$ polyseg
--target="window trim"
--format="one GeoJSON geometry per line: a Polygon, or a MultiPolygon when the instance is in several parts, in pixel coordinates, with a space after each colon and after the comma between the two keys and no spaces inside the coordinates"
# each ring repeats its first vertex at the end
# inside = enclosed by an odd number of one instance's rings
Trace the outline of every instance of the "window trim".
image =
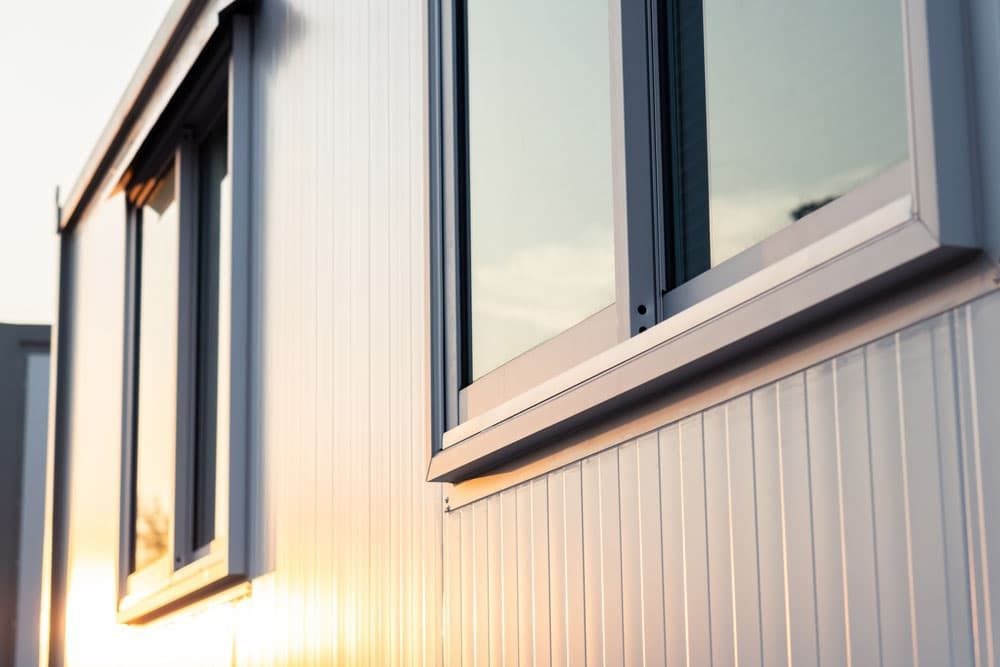
{"type": "Polygon", "coordinates": [[[460,282],[468,261],[467,241],[461,230],[468,222],[468,168],[466,119],[467,99],[464,15],[465,0],[444,0],[431,8],[442,16],[440,25],[451,28],[439,31],[441,46],[440,91],[443,109],[453,110],[440,117],[440,171],[441,203],[444,274],[447,298],[442,302],[448,324],[449,386],[457,387],[449,401],[448,424],[462,422],[468,405],[495,405],[537,384],[534,374],[514,369],[540,365],[566,370],[588,358],[577,351],[573,342],[585,328],[594,339],[620,342],[656,322],[658,303],[656,219],[654,208],[656,151],[651,143],[652,128],[648,118],[651,97],[648,88],[624,80],[624,71],[635,72],[648,85],[654,72],[646,71],[647,41],[652,38],[647,22],[651,19],[640,4],[609,1],[609,23],[608,40],[611,78],[612,176],[615,300],[566,330],[534,346],[463,387],[470,356],[470,340],[460,323],[470,319],[468,297],[460,282]],[[617,318],[607,318],[607,307],[613,307],[617,318]],[[489,377],[487,390],[475,385],[489,377]],[[631,179],[626,186],[626,171],[631,179]]]}
{"type": "MultiPolygon", "coordinates": [[[[442,38],[449,0],[434,0],[430,14],[431,166],[430,247],[431,275],[432,450],[428,463],[428,481],[457,483],[478,476],[537,447],[542,442],[598,420],[806,324],[941,263],[978,250],[982,241],[975,221],[976,195],[968,102],[964,3],[901,0],[910,152],[906,168],[909,194],[900,197],[889,185],[870,196],[888,203],[862,214],[852,212],[829,232],[803,246],[789,247],[782,258],[664,318],[651,328],[461,424],[437,406],[446,405],[451,381],[446,332],[457,326],[448,310],[440,307],[454,281],[441,278],[448,271],[439,242],[446,236],[448,217],[440,214],[455,190],[445,170],[448,144],[438,145],[447,128],[447,65],[442,38]]],[[[829,224],[830,212],[820,209],[798,223],[829,224]]],[[[624,7],[651,13],[652,0],[622,3],[624,7]]],[[[850,194],[841,210],[853,210],[850,194]]]]}
{"type": "MultiPolygon", "coordinates": [[[[248,389],[250,264],[249,259],[251,27],[248,15],[234,14],[229,17],[227,33],[205,50],[175,100],[150,132],[150,137],[137,152],[136,164],[154,166],[173,159],[177,175],[181,239],[179,300],[178,403],[178,432],[174,484],[175,506],[169,542],[171,546],[165,572],[130,572],[133,508],[132,487],[135,416],[137,256],[140,233],[138,205],[129,206],[127,218],[125,360],[117,620],[123,623],[142,623],[246,580],[248,573],[248,499],[249,399],[248,389]],[[187,424],[192,418],[194,391],[184,372],[191,373],[194,350],[185,333],[194,333],[193,280],[186,279],[194,254],[197,213],[197,138],[181,126],[180,120],[191,114],[204,87],[223,83],[226,102],[230,216],[220,222],[219,311],[216,465],[215,538],[206,546],[194,551],[187,543],[191,500],[186,490],[192,481],[191,455],[187,424]]],[[[129,168],[122,179],[123,187],[142,180],[143,172],[129,168]]],[[[221,119],[210,108],[203,113],[206,131],[221,119]]],[[[141,204],[141,198],[131,197],[133,204],[141,204]]]]}

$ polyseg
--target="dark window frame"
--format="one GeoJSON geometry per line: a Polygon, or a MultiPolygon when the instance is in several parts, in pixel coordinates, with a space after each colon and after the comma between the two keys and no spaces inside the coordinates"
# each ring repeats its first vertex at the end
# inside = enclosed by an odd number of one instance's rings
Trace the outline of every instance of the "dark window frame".
{"type": "Polygon", "coordinates": [[[247,507],[248,407],[246,401],[249,299],[249,235],[250,17],[236,14],[228,18],[232,25],[213,37],[144,140],[118,186],[126,191],[125,329],[121,508],[118,573],[118,621],[140,623],[245,581],[247,574],[247,507]],[[160,566],[133,571],[137,428],[139,304],[142,252],[142,208],[168,165],[173,165],[179,222],[176,425],[173,516],[166,561],[160,566]],[[208,268],[200,246],[203,229],[202,150],[224,130],[226,153],[227,203],[219,198],[217,263],[208,268]],[[215,418],[215,470],[211,506],[196,507],[199,413],[205,411],[199,391],[209,381],[215,418]],[[199,324],[205,321],[199,272],[213,270],[216,283],[215,328],[216,371],[211,381],[199,379],[203,343],[199,324]],[[212,522],[212,540],[199,540],[196,512],[212,522]]]}
{"type": "Polygon", "coordinates": [[[432,406],[428,480],[460,483],[515,459],[541,443],[547,443],[683,379],[694,372],[784,334],[793,320],[798,326],[922,269],[973,251],[982,245],[974,217],[975,199],[967,109],[964,19],[961,6],[938,6],[928,0],[900,0],[904,36],[910,159],[745,251],[681,285],[666,267],[669,247],[665,224],[672,215],[657,170],[670,166],[657,151],[672,144],[660,140],[660,112],[650,92],[660,76],[656,42],[657,0],[621,0],[622,63],[637,63],[624,77],[625,90],[647,91],[646,106],[624,104],[631,152],[651,151],[648,169],[632,169],[628,175],[629,222],[618,238],[654,238],[659,257],[644,272],[641,253],[626,255],[624,266],[637,275],[656,274],[649,283],[631,281],[634,290],[653,287],[655,322],[640,336],[637,328],[621,336],[617,345],[551,377],[517,386],[499,402],[477,414],[462,413],[458,342],[462,339],[457,299],[461,273],[456,259],[455,208],[461,184],[456,177],[455,0],[431,0],[429,10],[431,378],[432,406]]]}
{"type": "Polygon", "coordinates": [[[455,387],[448,400],[448,422],[454,424],[474,416],[557,373],[654,325],[658,321],[662,264],[660,163],[654,94],[658,68],[648,55],[655,50],[656,31],[649,26],[656,21],[655,8],[641,3],[609,3],[611,17],[609,39],[623,44],[622,50],[611,52],[613,169],[614,173],[615,301],[611,305],[471,382],[469,294],[461,279],[469,270],[468,218],[467,67],[465,52],[465,0],[444,0],[431,6],[440,18],[432,21],[432,44],[440,40],[440,51],[431,55],[442,67],[432,67],[432,87],[438,91],[440,141],[431,146],[437,192],[432,193],[432,204],[444,221],[440,234],[445,250],[443,261],[446,319],[452,323],[448,332],[448,386],[455,387]],[[578,345],[586,339],[591,345],[578,345]]]}

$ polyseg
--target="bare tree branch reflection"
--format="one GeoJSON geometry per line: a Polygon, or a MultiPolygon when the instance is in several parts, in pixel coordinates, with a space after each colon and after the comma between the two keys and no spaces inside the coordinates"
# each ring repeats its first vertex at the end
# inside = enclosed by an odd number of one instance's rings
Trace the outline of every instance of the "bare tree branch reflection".
{"type": "Polygon", "coordinates": [[[790,212],[790,216],[793,221],[797,221],[809,214],[823,207],[839,198],[840,194],[827,197],[803,203],[790,212]]]}
{"type": "Polygon", "coordinates": [[[168,546],[168,535],[170,523],[170,516],[161,506],[158,498],[153,497],[150,502],[145,503],[139,509],[136,522],[136,542],[135,565],[137,571],[166,554],[168,546]]]}

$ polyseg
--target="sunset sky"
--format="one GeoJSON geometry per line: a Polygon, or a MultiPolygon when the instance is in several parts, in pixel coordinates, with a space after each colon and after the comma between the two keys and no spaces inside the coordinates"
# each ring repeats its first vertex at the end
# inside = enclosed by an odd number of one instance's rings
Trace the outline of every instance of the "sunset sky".
{"type": "Polygon", "coordinates": [[[27,2],[20,0],[0,0],[0,88],[3,92],[0,108],[0,322],[50,323],[54,320],[57,244],[53,198],[56,185],[60,185],[64,194],[71,188],[172,0],[108,0],[27,2]]]}

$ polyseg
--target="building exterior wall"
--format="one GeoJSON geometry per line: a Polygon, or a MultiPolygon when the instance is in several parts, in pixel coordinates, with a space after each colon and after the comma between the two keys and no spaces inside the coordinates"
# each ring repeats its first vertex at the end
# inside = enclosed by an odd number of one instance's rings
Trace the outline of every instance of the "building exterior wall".
{"type": "Polygon", "coordinates": [[[34,667],[38,665],[38,656],[43,579],[45,508],[45,477],[50,368],[48,346],[27,353],[24,388],[25,394],[22,481],[18,574],[18,590],[14,646],[14,667],[34,667]]]}
{"type": "MultiPolygon", "coordinates": [[[[880,331],[840,322],[860,343],[833,343],[827,354],[799,365],[796,342],[771,352],[793,366],[776,379],[761,373],[732,396],[707,376],[709,398],[624,440],[605,435],[599,452],[446,511],[449,487],[425,483],[429,444],[427,242],[427,3],[394,1],[263,0],[254,19],[252,189],[250,594],[199,603],[143,626],[121,626],[115,618],[119,521],[126,204],[108,179],[63,242],[64,289],[61,306],[53,572],[53,665],[512,664],[724,664],[829,663],[936,664],[995,664],[997,640],[991,613],[1000,531],[989,519],[1000,509],[995,473],[999,355],[990,344],[1000,327],[1000,299],[983,259],[960,290],[938,276],[919,289],[960,295],[920,317],[884,299],[883,318],[907,323],[880,331]]],[[[1000,229],[988,212],[983,225],[1000,229]]]]}
{"type": "MultiPolygon", "coordinates": [[[[41,433],[36,428],[40,425],[35,417],[39,407],[36,365],[34,359],[48,356],[49,327],[44,325],[5,324],[0,324],[0,666],[15,665],[15,646],[28,621],[20,612],[25,603],[38,598],[37,587],[41,578],[25,570],[25,555],[38,556],[33,550],[40,549],[33,526],[23,526],[26,517],[37,525],[44,515],[38,511],[37,501],[44,492],[44,476],[40,485],[34,476],[27,475],[40,452],[44,455],[45,437],[43,414],[41,433]]],[[[41,397],[46,397],[47,376],[42,376],[41,397]]]]}
{"type": "Polygon", "coordinates": [[[457,629],[448,645],[449,664],[647,664],[727,665],[824,664],[993,664],[992,591],[984,566],[996,559],[994,517],[1000,498],[994,487],[998,418],[992,409],[999,355],[993,342],[1000,327],[1000,296],[994,293],[756,389],[613,448],[448,514],[445,521],[446,629],[457,629]]]}
{"type": "Polygon", "coordinates": [[[63,498],[56,503],[52,660],[58,665],[148,665],[440,664],[442,487],[425,483],[427,450],[425,242],[426,178],[426,27],[423,2],[335,3],[311,2],[262,2],[254,30],[253,228],[254,263],[251,524],[252,593],[243,599],[198,605],[144,626],[122,626],[115,619],[120,470],[126,203],[110,181],[103,183],[78,225],[63,237],[63,263],[72,274],[61,303],[66,353],[58,371],[65,394],[58,419],[64,427],[55,447],[64,470],[63,498]],[[59,542],[64,541],[65,562],[60,564],[59,542]]]}

